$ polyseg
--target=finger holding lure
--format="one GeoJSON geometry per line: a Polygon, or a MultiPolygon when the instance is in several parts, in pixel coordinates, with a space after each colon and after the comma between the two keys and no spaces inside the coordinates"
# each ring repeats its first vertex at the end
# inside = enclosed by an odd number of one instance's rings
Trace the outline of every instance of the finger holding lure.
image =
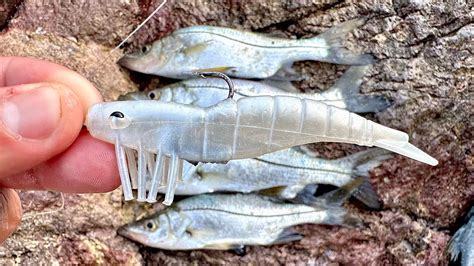
{"type": "Polygon", "coordinates": [[[132,200],[132,196],[129,171],[125,149],[138,150],[138,169],[137,173],[138,201],[146,201],[146,175],[148,170],[152,178],[152,188],[156,190],[157,184],[166,185],[167,189],[164,204],[171,205],[177,180],[181,175],[183,160],[194,162],[226,162],[230,160],[260,157],[264,154],[305,144],[319,142],[338,142],[381,147],[431,165],[437,165],[437,160],[410,144],[406,133],[380,125],[348,111],[316,101],[289,96],[258,96],[242,98],[237,100],[229,98],[213,106],[205,108],[189,105],[157,101],[124,101],[100,103],[90,107],[86,121],[86,125],[91,135],[99,139],[115,144],[119,170],[126,200],[132,200]]]}
{"type": "Polygon", "coordinates": [[[141,51],[124,56],[119,62],[123,66],[135,71],[178,79],[190,78],[189,72],[198,71],[211,71],[222,72],[232,77],[241,78],[267,79],[266,78],[292,80],[300,78],[295,76],[295,71],[290,67],[295,61],[312,60],[339,64],[362,65],[370,64],[373,60],[370,55],[355,54],[342,47],[345,35],[357,27],[363,24],[363,20],[359,19],[345,22],[313,38],[295,40],[270,37],[261,34],[220,27],[206,26],[195,26],[179,29],[170,35],[144,47],[141,51]]]}

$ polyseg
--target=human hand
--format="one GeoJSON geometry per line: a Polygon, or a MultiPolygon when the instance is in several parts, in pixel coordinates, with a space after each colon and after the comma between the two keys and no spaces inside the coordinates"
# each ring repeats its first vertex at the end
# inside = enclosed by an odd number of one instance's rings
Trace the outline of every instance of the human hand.
{"type": "Polygon", "coordinates": [[[95,192],[104,192],[112,190],[119,186],[119,180],[113,146],[93,138],[82,128],[88,107],[94,103],[101,101],[101,97],[93,85],[80,75],[59,65],[35,59],[16,57],[0,57],[0,243],[8,237],[19,224],[21,216],[21,206],[18,194],[12,189],[50,190],[74,193],[95,192]]]}

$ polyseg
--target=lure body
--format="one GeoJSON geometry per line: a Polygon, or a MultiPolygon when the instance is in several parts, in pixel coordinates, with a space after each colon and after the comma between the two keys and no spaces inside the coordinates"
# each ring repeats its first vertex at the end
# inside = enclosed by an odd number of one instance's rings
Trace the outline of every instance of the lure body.
{"type": "MultiPolygon", "coordinates": [[[[273,82],[269,84],[262,82],[238,79],[233,79],[235,90],[234,100],[244,97],[269,95],[267,96],[290,96],[309,99],[318,101],[357,113],[374,112],[382,111],[390,106],[390,102],[383,96],[371,95],[363,95],[359,94],[359,87],[361,83],[368,66],[351,66],[330,89],[317,93],[301,93],[288,82],[273,82]],[[285,87],[285,90],[275,87],[276,86],[285,87]]],[[[209,107],[214,105],[226,98],[228,93],[228,85],[224,80],[217,78],[208,78],[204,79],[194,79],[186,80],[146,92],[133,92],[121,97],[122,100],[156,100],[186,104],[190,104],[202,107],[209,107]]]]}
{"type": "Polygon", "coordinates": [[[214,249],[235,249],[242,248],[246,245],[266,245],[284,243],[301,239],[303,235],[287,230],[287,228],[294,225],[307,223],[318,224],[345,225],[357,226],[360,220],[347,214],[346,210],[338,206],[311,206],[278,202],[265,197],[251,194],[236,194],[232,195],[218,194],[206,194],[187,198],[177,203],[161,212],[125,226],[118,230],[119,234],[148,246],[164,249],[175,250],[214,249]]]}
{"type": "Polygon", "coordinates": [[[371,55],[357,55],[341,47],[345,34],[362,24],[362,20],[353,20],[341,24],[314,38],[294,40],[270,37],[260,34],[222,27],[204,26],[194,26],[177,30],[170,35],[154,42],[151,46],[146,46],[143,51],[128,55],[121,59],[119,63],[128,68],[135,71],[178,79],[184,79],[189,78],[191,72],[199,70],[220,71],[231,77],[264,79],[274,76],[285,78],[292,75],[291,64],[296,61],[311,60],[342,64],[363,65],[369,64],[373,61],[371,55]]]}
{"type": "MultiPolygon", "coordinates": [[[[138,150],[138,200],[145,200],[145,186],[147,169],[152,177],[152,183],[158,186],[159,180],[166,180],[168,198],[165,197],[165,203],[170,205],[177,180],[181,175],[183,160],[194,162],[226,162],[230,160],[252,158],[276,151],[305,144],[324,141],[350,143],[366,146],[378,146],[433,165],[437,164],[437,160],[408,143],[408,134],[375,123],[353,113],[316,101],[287,96],[259,96],[242,98],[237,100],[228,99],[208,108],[158,101],[129,101],[98,103],[89,109],[86,124],[91,135],[102,140],[115,144],[122,184],[127,183],[124,187],[125,199],[132,199],[129,172],[124,148],[138,150]],[[164,165],[169,163],[169,169],[166,175],[164,165]]],[[[152,187],[150,195],[156,195],[157,188],[152,187]]]]}

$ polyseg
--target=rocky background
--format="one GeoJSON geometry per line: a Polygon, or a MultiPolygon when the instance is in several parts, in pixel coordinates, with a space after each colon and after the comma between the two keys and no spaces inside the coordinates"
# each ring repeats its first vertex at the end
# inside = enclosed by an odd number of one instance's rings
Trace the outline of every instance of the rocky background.
{"type": "MultiPolygon", "coordinates": [[[[122,202],[120,190],[105,194],[60,194],[56,192],[21,192],[25,216],[18,231],[0,247],[0,264],[26,264],[83,263],[87,264],[192,263],[207,264],[240,263],[371,264],[447,264],[446,245],[474,197],[474,167],[473,163],[474,103],[473,74],[474,58],[474,9],[472,1],[406,0],[378,1],[321,1],[217,1],[168,1],[164,8],[120,50],[112,49],[159,5],[161,1],[149,0],[80,1],[38,0],[5,0],[0,3],[0,56],[30,56],[45,59],[68,66],[90,79],[109,101],[127,92],[154,86],[165,81],[158,78],[126,71],[115,63],[122,54],[168,34],[176,28],[200,24],[225,26],[295,38],[312,37],[341,22],[356,18],[365,18],[367,23],[348,35],[346,46],[353,50],[373,54],[377,60],[362,85],[362,92],[383,94],[393,100],[393,106],[382,112],[368,117],[385,125],[408,132],[413,143],[438,159],[441,163],[435,168],[398,156],[384,163],[371,173],[371,180],[384,204],[383,211],[369,211],[353,204],[346,206],[364,219],[367,229],[347,229],[338,227],[307,225],[297,227],[306,237],[299,242],[269,247],[249,247],[245,256],[223,251],[170,252],[143,247],[116,235],[116,227],[155,211],[160,205],[140,205],[122,202]]],[[[328,88],[348,67],[315,62],[302,62],[297,64],[298,69],[311,78],[297,84],[302,91],[311,92],[328,88]]],[[[319,144],[313,146],[320,155],[329,158],[339,157],[361,149],[351,145],[319,144]]]]}

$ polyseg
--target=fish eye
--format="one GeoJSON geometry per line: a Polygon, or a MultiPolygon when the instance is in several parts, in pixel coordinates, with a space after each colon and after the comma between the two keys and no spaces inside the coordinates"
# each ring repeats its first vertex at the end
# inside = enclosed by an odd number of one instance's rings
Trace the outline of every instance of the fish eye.
{"type": "Polygon", "coordinates": [[[156,223],[152,221],[148,221],[145,225],[145,229],[149,231],[154,231],[158,228],[157,227],[156,223]]]}
{"type": "Polygon", "coordinates": [[[149,96],[149,98],[153,100],[154,98],[155,100],[156,94],[154,92],[150,92],[148,96],[149,96]]]}
{"type": "Polygon", "coordinates": [[[161,94],[153,91],[152,91],[148,93],[148,98],[152,100],[157,99],[159,99],[160,95],[161,94]]]}
{"type": "Polygon", "coordinates": [[[151,45],[146,45],[142,47],[141,50],[142,53],[146,53],[150,51],[151,47],[151,45]]]}
{"type": "Polygon", "coordinates": [[[123,113],[118,111],[113,112],[110,116],[110,117],[123,118],[125,117],[123,113]]]}

